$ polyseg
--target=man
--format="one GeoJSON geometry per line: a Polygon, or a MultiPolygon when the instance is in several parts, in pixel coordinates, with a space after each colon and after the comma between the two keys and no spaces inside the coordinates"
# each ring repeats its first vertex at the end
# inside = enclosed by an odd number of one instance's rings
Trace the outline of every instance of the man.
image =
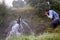
{"type": "Polygon", "coordinates": [[[12,29],[10,33],[12,35],[17,33],[19,29],[20,23],[20,17],[18,17],[18,19],[16,21],[15,25],[12,26],[12,29]]]}
{"type": "Polygon", "coordinates": [[[8,36],[7,36],[6,40],[9,40],[12,35],[16,35],[17,37],[17,33],[20,33],[18,32],[20,24],[20,18],[22,17],[18,17],[18,20],[17,18],[16,22],[12,27],[11,31],[10,31],[8,36]]]}
{"type": "Polygon", "coordinates": [[[52,20],[51,24],[49,25],[54,29],[55,29],[59,23],[60,22],[59,18],[59,14],[54,11],[55,10],[50,10],[46,9],[45,11],[45,15],[52,20]]]}

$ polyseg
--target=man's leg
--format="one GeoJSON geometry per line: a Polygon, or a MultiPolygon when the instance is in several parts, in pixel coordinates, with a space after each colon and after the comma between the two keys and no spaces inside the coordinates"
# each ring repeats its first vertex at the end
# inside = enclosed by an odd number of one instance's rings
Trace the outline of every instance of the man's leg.
{"type": "Polygon", "coordinates": [[[12,35],[13,34],[11,30],[6,38],[6,40],[10,40],[10,38],[12,35]]]}
{"type": "Polygon", "coordinates": [[[54,30],[56,28],[59,23],[59,21],[57,20],[53,20],[50,25],[50,28],[51,26],[54,30]]]}

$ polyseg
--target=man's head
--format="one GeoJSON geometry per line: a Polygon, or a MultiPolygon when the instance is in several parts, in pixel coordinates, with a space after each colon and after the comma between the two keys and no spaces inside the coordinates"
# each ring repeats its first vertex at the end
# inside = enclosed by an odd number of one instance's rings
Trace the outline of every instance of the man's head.
{"type": "Polygon", "coordinates": [[[44,12],[45,15],[48,15],[49,11],[47,8],[44,12]]]}

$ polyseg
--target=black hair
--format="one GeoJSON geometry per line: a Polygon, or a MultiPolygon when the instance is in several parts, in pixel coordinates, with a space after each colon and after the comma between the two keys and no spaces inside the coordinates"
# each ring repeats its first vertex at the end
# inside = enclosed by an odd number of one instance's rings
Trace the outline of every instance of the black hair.
{"type": "Polygon", "coordinates": [[[47,11],[49,11],[49,9],[44,10],[47,11]]]}

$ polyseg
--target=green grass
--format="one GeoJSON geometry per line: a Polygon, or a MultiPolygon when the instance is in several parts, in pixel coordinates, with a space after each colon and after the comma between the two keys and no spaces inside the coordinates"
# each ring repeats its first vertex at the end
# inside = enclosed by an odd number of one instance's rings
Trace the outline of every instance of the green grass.
{"type": "Polygon", "coordinates": [[[34,35],[27,36],[15,37],[12,36],[10,39],[11,40],[60,40],[60,34],[58,33],[45,33],[45,34],[38,36],[32,36],[34,35]]]}
{"type": "Polygon", "coordinates": [[[45,34],[38,37],[38,40],[60,40],[60,34],[56,33],[52,33],[50,34],[45,34]]]}

